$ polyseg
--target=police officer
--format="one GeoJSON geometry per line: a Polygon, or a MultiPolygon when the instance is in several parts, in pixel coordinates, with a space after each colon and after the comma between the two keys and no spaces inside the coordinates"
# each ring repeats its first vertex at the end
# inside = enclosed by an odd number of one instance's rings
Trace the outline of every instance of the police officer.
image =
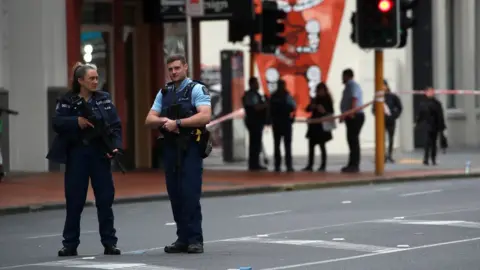
{"type": "Polygon", "coordinates": [[[187,78],[188,66],[184,55],[174,55],[167,58],[167,64],[169,75],[172,81],[165,86],[157,95],[150,111],[146,118],[145,124],[151,127],[160,128],[164,138],[163,156],[167,189],[171,204],[174,220],[177,226],[177,240],[163,249],[167,253],[203,253],[202,215],[200,201],[202,185],[203,162],[202,158],[201,147],[196,138],[198,131],[204,129],[211,119],[211,99],[207,88],[203,85],[187,78]]]}
{"type": "Polygon", "coordinates": [[[249,159],[248,157],[249,170],[253,171],[262,170],[266,170],[266,168],[260,165],[259,158],[262,148],[262,140],[263,130],[267,120],[268,112],[268,102],[259,94],[259,84],[257,78],[253,77],[249,79],[249,90],[247,90],[242,99],[245,112],[245,123],[249,133],[249,159]]]}
{"type": "Polygon", "coordinates": [[[278,80],[277,91],[273,93],[270,99],[270,113],[271,117],[274,140],[275,172],[280,172],[281,160],[280,143],[283,137],[285,153],[285,158],[287,170],[289,172],[293,172],[291,149],[292,135],[292,126],[295,117],[293,115],[296,109],[296,102],[286,89],[286,85],[284,80],[278,80]]]}
{"type": "Polygon", "coordinates": [[[116,148],[113,152],[118,152],[122,147],[121,124],[109,93],[101,91],[96,91],[98,83],[98,74],[95,66],[77,63],[73,71],[72,90],[58,99],[56,107],[56,114],[53,120],[53,128],[57,135],[46,158],[66,165],[65,178],[66,218],[63,233],[63,248],[59,250],[58,256],[76,256],[79,242],[81,216],[86,200],[90,177],[95,197],[99,223],[99,231],[105,255],[118,255],[122,252],[116,247],[118,240],[114,226],[114,216],[112,208],[114,197],[114,186],[111,169],[111,160],[112,156],[103,152],[100,138],[86,142],[84,138],[87,133],[92,131],[93,124],[83,117],[73,101],[77,98],[83,98],[88,104],[98,120],[107,122],[111,129],[112,142],[116,148]]]}

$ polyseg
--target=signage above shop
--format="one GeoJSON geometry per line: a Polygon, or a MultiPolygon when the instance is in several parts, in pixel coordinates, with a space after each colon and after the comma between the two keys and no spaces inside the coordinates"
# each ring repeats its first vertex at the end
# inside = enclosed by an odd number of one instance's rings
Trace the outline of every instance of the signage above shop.
{"type": "MultiPolygon", "coordinates": [[[[186,16],[186,0],[160,0],[160,16],[161,20],[165,22],[174,21],[181,21],[185,20],[186,16]]],[[[231,18],[231,10],[229,9],[228,0],[203,0],[203,16],[197,18],[203,20],[225,20],[231,18]]]]}

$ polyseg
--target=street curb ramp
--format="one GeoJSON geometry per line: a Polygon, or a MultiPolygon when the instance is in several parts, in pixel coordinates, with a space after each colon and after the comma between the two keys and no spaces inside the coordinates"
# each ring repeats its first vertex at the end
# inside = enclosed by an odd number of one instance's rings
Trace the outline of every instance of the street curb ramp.
{"type": "MultiPolygon", "coordinates": [[[[301,190],[307,190],[336,187],[370,185],[396,183],[419,181],[433,181],[457,179],[469,179],[480,178],[480,171],[468,174],[462,173],[453,173],[434,175],[398,176],[387,177],[383,176],[370,179],[363,179],[320,182],[305,182],[286,184],[276,184],[260,186],[246,187],[209,191],[205,191],[201,194],[203,198],[220,197],[267,193],[301,190]]],[[[0,216],[7,215],[26,213],[38,212],[50,210],[58,210],[65,209],[65,203],[45,203],[47,204],[35,205],[18,206],[3,208],[0,209],[0,216]]],[[[159,201],[163,201],[169,199],[167,194],[131,197],[123,197],[115,199],[114,204],[122,204],[146,202],[159,201]]],[[[95,201],[87,201],[84,207],[95,207],[95,201]]]]}

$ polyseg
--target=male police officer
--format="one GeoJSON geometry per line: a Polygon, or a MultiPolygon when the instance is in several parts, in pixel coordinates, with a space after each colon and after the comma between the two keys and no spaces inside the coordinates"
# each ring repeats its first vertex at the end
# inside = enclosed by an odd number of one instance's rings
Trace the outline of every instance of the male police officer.
{"type": "Polygon", "coordinates": [[[211,118],[211,100],[207,88],[203,85],[193,81],[186,77],[188,67],[185,57],[181,55],[172,55],[167,60],[167,64],[169,75],[172,81],[157,94],[153,105],[146,119],[145,124],[151,127],[160,128],[165,140],[163,154],[166,183],[173,214],[177,227],[177,240],[172,244],[165,247],[165,253],[179,253],[183,252],[194,253],[203,253],[203,246],[202,217],[200,201],[202,185],[203,162],[202,158],[201,147],[197,141],[198,132],[208,124],[211,118]]]}

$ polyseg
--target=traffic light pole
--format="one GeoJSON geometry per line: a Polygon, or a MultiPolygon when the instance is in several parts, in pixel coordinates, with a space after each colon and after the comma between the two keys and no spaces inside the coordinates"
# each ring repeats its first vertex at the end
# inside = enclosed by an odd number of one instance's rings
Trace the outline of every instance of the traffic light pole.
{"type": "Polygon", "coordinates": [[[249,58],[250,56],[249,69],[249,74],[250,78],[254,77],[255,69],[255,55],[257,50],[256,49],[254,46],[256,45],[255,39],[255,35],[254,34],[250,34],[250,53],[249,58]]]}
{"type": "Polygon", "coordinates": [[[385,145],[384,141],[385,131],[384,106],[383,85],[383,66],[384,62],[383,57],[383,50],[376,50],[375,53],[375,100],[374,104],[375,108],[375,127],[376,141],[375,170],[375,174],[379,176],[384,174],[385,155],[385,145]]]}

